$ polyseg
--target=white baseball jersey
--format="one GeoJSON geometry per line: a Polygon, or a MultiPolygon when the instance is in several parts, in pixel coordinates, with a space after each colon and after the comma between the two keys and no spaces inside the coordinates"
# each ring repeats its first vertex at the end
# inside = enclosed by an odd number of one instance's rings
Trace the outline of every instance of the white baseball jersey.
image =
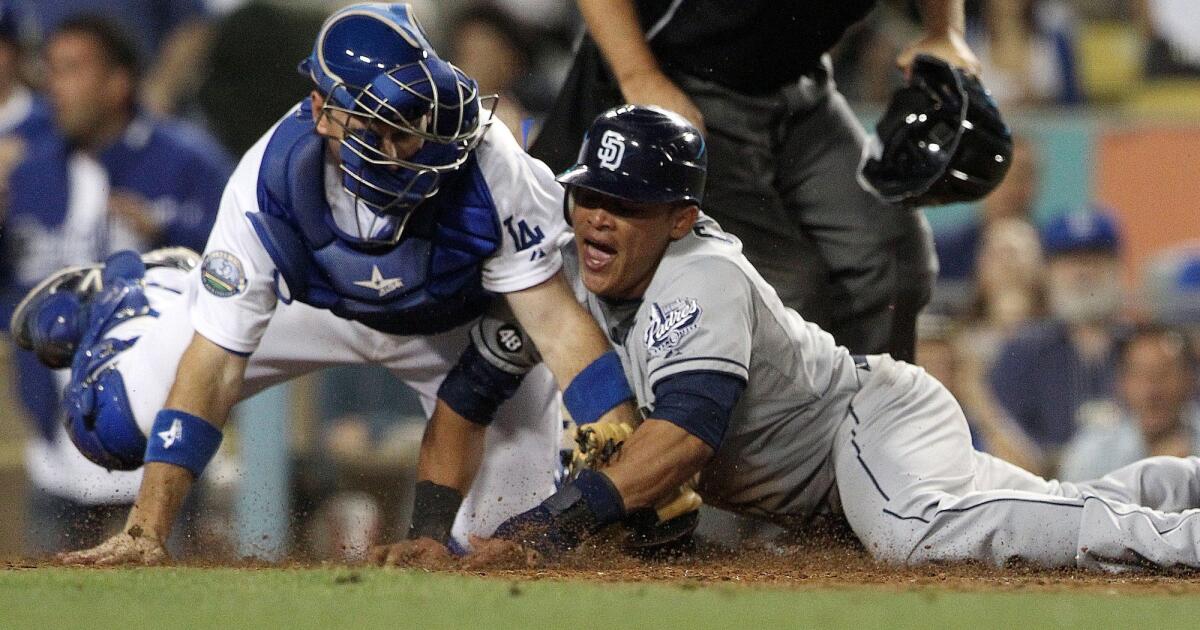
{"type": "MultiPolygon", "coordinates": [[[[250,354],[242,393],[244,397],[308,372],[340,365],[373,363],[385,367],[419,394],[427,413],[432,411],[438,387],[469,342],[471,324],[433,335],[391,335],[300,302],[277,301],[273,286],[274,265],[245,215],[259,210],[256,195],[257,177],[267,138],[262,139],[246,154],[225,191],[217,223],[206,250],[206,257],[219,256],[227,266],[220,275],[223,284],[210,288],[200,267],[187,274],[171,268],[152,269],[148,274],[146,294],[157,317],[138,317],[111,330],[108,337],[138,341],[113,361],[125,384],[137,425],[147,434],[168,393],[182,353],[195,332],[229,350],[250,354]]],[[[500,406],[488,433],[481,467],[451,533],[466,548],[468,534],[487,536],[505,519],[534,506],[555,490],[561,421],[555,384],[548,370],[540,365],[528,374],[514,396],[500,406]]],[[[534,286],[553,276],[561,268],[561,255],[551,246],[566,226],[562,213],[562,191],[545,165],[524,154],[504,125],[496,122],[476,151],[502,225],[525,222],[529,231],[546,235],[540,247],[521,241],[522,231],[505,229],[503,246],[486,261],[482,280],[486,289],[506,293],[534,286]]],[[[354,220],[347,192],[327,186],[326,196],[334,210],[354,220]]]]}
{"type": "MultiPolygon", "coordinates": [[[[205,260],[220,259],[227,271],[221,274],[227,285],[220,292],[199,291],[191,316],[197,332],[225,349],[248,354],[256,349],[276,307],[275,265],[245,214],[260,211],[257,195],[260,168],[272,128],[246,153],[232,176],[221,201],[219,213],[205,251],[205,260]]],[[[475,152],[501,225],[505,226],[501,248],[484,263],[482,280],[485,289],[503,294],[535,286],[553,276],[561,267],[561,255],[551,245],[566,228],[562,207],[563,191],[546,165],[525,154],[504,124],[496,119],[475,152]],[[531,247],[521,236],[530,233],[542,234],[544,247],[531,247]]],[[[353,198],[342,189],[336,165],[327,164],[325,195],[339,226],[376,219],[365,207],[354,208],[353,198]]]]}

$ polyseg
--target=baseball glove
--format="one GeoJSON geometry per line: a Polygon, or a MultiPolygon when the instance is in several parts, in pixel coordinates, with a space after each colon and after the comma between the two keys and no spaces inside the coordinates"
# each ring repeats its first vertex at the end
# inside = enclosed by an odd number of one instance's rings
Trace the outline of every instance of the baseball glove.
{"type": "MultiPolygon", "coordinates": [[[[695,478],[679,486],[678,490],[663,497],[656,503],[653,510],[637,510],[624,521],[628,532],[625,543],[628,551],[639,555],[656,554],[661,550],[670,548],[672,552],[690,545],[690,536],[698,522],[698,511],[703,501],[694,488],[695,478]]],[[[636,428],[624,422],[596,422],[574,429],[574,447],[568,466],[568,474],[572,478],[585,468],[601,469],[618,458],[622,446],[636,428]]]]}

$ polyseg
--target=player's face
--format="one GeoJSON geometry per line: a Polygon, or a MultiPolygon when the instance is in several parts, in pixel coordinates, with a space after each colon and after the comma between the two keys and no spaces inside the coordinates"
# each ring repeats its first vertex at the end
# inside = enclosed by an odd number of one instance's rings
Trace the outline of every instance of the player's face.
{"type": "Polygon", "coordinates": [[[47,71],[47,90],[54,109],[56,124],[69,139],[85,141],[90,136],[124,122],[118,119],[132,97],[132,82],[127,73],[108,62],[99,45],[91,36],[81,33],[65,32],[54,36],[47,45],[46,53],[47,71]]]}
{"type": "Polygon", "coordinates": [[[698,213],[696,206],[682,206],[666,204],[642,204],[630,202],[577,187],[572,192],[572,219],[579,256],[581,277],[587,289],[598,296],[613,299],[636,299],[643,295],[654,275],[658,264],[670,242],[686,235],[694,223],[698,213]]]}
{"type": "Polygon", "coordinates": [[[1125,402],[1148,437],[1155,437],[1178,428],[1184,416],[1183,412],[1192,394],[1195,375],[1190,368],[1185,355],[1185,345],[1171,334],[1140,338],[1132,342],[1126,353],[1119,380],[1119,386],[1125,402]]]}
{"type": "Polygon", "coordinates": [[[330,155],[339,156],[338,143],[345,138],[348,133],[357,133],[368,132],[379,139],[377,149],[388,158],[396,160],[407,160],[419,151],[425,141],[418,136],[401,131],[377,119],[351,115],[348,112],[324,108],[324,100],[319,93],[313,91],[313,113],[318,133],[329,139],[331,143],[330,155]]]}

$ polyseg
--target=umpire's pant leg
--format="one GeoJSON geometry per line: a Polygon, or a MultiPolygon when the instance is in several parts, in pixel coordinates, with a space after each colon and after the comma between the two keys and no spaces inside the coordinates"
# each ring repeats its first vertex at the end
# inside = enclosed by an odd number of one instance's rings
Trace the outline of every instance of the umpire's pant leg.
{"type": "Polygon", "coordinates": [[[828,272],[814,245],[791,214],[778,191],[776,173],[778,166],[777,133],[779,122],[787,113],[785,101],[777,96],[753,97],[740,94],[713,83],[687,76],[675,77],[705,117],[709,167],[703,209],[727,231],[741,238],[747,258],[777,292],[785,305],[798,311],[805,319],[827,328],[830,322],[826,289],[828,272]]]}
{"type": "Polygon", "coordinates": [[[779,157],[778,186],[784,203],[812,241],[829,271],[831,288],[827,295],[832,320],[829,330],[840,343],[857,353],[889,353],[898,359],[911,360],[914,356],[916,316],[929,300],[936,269],[931,233],[921,212],[885,203],[862,188],[857,179],[857,169],[866,135],[848,104],[829,82],[823,95],[800,83],[793,91],[793,111],[786,124],[779,157]]]}

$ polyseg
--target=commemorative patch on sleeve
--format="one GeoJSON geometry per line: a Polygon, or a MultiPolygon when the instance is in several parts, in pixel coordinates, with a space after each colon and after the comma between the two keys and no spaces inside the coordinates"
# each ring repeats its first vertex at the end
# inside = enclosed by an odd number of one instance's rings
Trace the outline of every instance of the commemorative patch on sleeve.
{"type": "Polygon", "coordinates": [[[201,280],[206,290],[215,296],[225,298],[234,296],[244,291],[247,284],[246,276],[242,264],[238,258],[232,254],[224,251],[217,250],[206,254],[201,265],[201,280]]]}
{"type": "Polygon", "coordinates": [[[663,305],[653,303],[650,309],[650,321],[642,337],[651,356],[672,352],[691,332],[697,329],[702,310],[696,299],[683,297],[663,305]]]}

